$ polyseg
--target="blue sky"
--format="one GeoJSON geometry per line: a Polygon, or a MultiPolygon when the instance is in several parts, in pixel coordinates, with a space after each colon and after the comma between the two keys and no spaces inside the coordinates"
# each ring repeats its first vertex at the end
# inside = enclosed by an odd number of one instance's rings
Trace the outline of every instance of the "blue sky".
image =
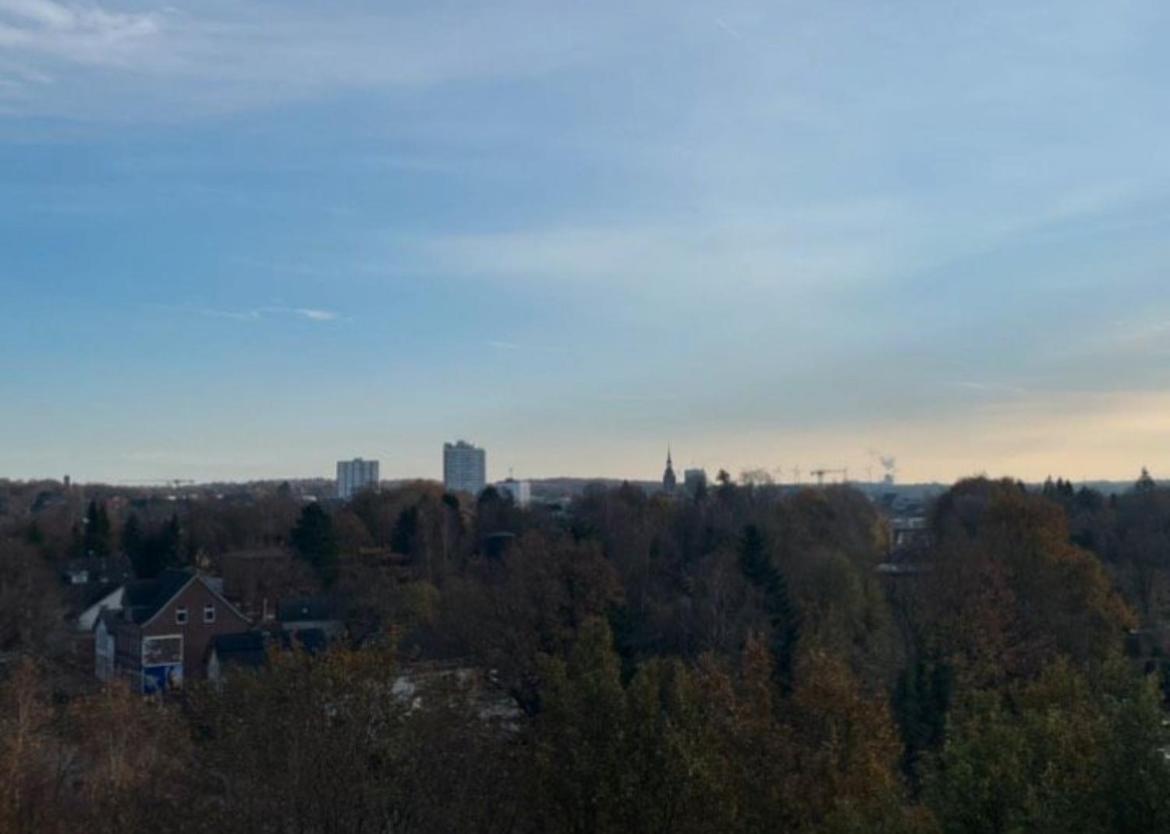
{"type": "Polygon", "coordinates": [[[1159,2],[646,2],[196,2],[192,3],[0,1],[0,476],[99,479],[272,477],[329,473],[337,457],[380,457],[385,477],[438,476],[442,441],[464,436],[489,448],[489,474],[657,477],[668,440],[680,464],[715,468],[847,466],[861,476],[879,453],[897,456],[902,479],[949,479],[971,473],[1125,478],[1170,458],[1170,55],[1170,8],[1159,2]]]}

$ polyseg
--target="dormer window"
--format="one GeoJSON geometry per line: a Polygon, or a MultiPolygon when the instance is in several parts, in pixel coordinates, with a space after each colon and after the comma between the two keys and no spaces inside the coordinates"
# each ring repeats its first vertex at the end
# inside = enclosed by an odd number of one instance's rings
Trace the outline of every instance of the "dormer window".
{"type": "Polygon", "coordinates": [[[214,623],[216,619],[216,609],[214,605],[208,603],[203,610],[203,622],[209,624],[214,623]]]}
{"type": "Polygon", "coordinates": [[[177,607],[175,613],[175,620],[176,624],[181,625],[187,624],[189,616],[187,607],[177,607]]]}

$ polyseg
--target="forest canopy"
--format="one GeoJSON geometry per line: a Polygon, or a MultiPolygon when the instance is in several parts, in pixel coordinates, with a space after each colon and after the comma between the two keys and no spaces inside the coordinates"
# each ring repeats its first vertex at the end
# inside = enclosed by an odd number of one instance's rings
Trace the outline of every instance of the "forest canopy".
{"type": "Polygon", "coordinates": [[[933,503],[923,537],[897,547],[884,508],[848,487],[794,489],[725,479],[695,498],[670,499],[630,487],[588,490],[566,506],[521,508],[491,489],[472,502],[427,483],[361,494],[348,504],[303,504],[285,489],[241,502],[200,501],[182,505],[87,503],[4,519],[0,547],[0,642],[5,661],[0,689],[0,831],[383,832],[1066,832],[1170,832],[1165,635],[1170,609],[1170,494],[1155,485],[1108,497],[1056,481],[1032,491],[1013,481],[963,480],[933,503]],[[56,577],[69,560],[126,556],[140,577],[171,566],[217,573],[240,551],[259,547],[288,554],[274,574],[255,579],[269,593],[314,593],[331,599],[346,623],[346,636],[322,653],[273,646],[264,664],[160,698],[137,695],[121,682],[100,686],[75,662],[66,629],[67,594],[56,577]]]}

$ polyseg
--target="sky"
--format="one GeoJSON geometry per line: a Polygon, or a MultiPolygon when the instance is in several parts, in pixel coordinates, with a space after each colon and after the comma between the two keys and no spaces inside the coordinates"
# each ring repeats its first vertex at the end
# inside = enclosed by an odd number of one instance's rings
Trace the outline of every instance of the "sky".
{"type": "Polygon", "coordinates": [[[893,455],[901,481],[947,480],[978,473],[1020,477],[1123,478],[1170,469],[1170,6],[1161,0],[960,2],[949,0],[670,2],[195,0],[177,5],[126,1],[0,0],[0,477],[122,481],[330,476],[337,458],[380,458],[384,478],[440,476],[442,442],[464,437],[487,448],[489,475],[659,478],[669,442],[677,466],[783,471],[844,467],[861,479],[893,455]]]}

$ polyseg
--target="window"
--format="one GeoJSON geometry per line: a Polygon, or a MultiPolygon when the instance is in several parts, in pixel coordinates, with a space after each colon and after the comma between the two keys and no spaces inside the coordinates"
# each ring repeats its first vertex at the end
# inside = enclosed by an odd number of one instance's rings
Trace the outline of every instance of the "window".
{"type": "Polygon", "coordinates": [[[214,605],[209,604],[204,606],[203,613],[203,623],[214,623],[216,618],[216,610],[214,605]]]}
{"type": "Polygon", "coordinates": [[[185,625],[188,621],[188,611],[186,607],[176,607],[175,618],[176,624],[181,625],[185,625]]]}

